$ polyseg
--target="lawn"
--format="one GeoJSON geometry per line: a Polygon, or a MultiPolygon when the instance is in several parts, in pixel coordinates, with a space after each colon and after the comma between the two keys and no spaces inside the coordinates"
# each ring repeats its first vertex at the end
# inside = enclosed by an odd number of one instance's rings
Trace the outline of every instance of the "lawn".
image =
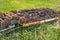
{"type": "MultiPolygon", "coordinates": [[[[0,32],[0,40],[60,40],[60,30],[59,26],[60,28],[60,23],[55,22],[57,23],[49,22],[48,23],[44,23],[37,25],[31,26],[33,27],[24,28],[20,28],[14,31],[10,32],[6,35],[3,36],[0,32]]],[[[42,8],[50,8],[56,11],[60,11],[60,6],[59,8],[60,2],[59,0],[0,0],[0,12],[9,12],[11,10],[16,10],[29,9],[42,8]]],[[[17,27],[17,26],[16,25],[16,27],[17,27]]]]}

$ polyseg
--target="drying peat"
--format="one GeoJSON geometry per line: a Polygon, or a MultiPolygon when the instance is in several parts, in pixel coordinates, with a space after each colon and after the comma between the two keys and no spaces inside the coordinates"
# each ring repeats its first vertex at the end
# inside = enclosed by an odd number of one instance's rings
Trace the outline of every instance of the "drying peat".
{"type": "Polygon", "coordinates": [[[19,17],[20,15],[20,19],[21,23],[26,23],[39,21],[46,20],[52,18],[59,17],[60,15],[60,13],[56,12],[51,9],[45,8],[47,9],[43,8],[41,9],[37,9],[25,10],[18,11],[18,13],[20,13],[19,17]]]}
{"type": "Polygon", "coordinates": [[[54,20],[59,19],[60,17],[60,13],[48,8],[40,8],[38,9],[23,10],[19,10],[19,11],[14,10],[7,13],[0,13],[0,26],[4,28],[8,27],[12,28],[13,27],[17,24],[18,24],[22,26],[30,26],[35,24],[39,24],[40,22],[44,22],[49,20],[47,19],[54,20]]]}

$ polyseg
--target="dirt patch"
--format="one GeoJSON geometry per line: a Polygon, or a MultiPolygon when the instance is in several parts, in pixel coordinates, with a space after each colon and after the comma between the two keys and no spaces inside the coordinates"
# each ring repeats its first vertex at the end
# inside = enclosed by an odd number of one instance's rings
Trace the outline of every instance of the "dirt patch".
{"type": "Polygon", "coordinates": [[[43,22],[47,21],[45,22],[52,20],[50,21],[55,20],[60,18],[60,13],[48,8],[41,8],[37,9],[25,10],[15,11],[17,10],[10,11],[10,12],[6,14],[7,13],[0,13],[0,19],[3,19],[0,21],[0,25],[1,24],[5,26],[10,26],[11,24],[11,26],[14,25],[19,24],[23,26],[28,26],[36,24],[40,24],[38,23],[43,22]],[[7,19],[9,20],[4,20],[7,19]],[[49,20],[48,21],[48,19],[49,19],[49,20]],[[3,20],[3,21],[2,22],[2,20],[3,20]],[[7,21],[8,21],[8,22],[7,23],[7,21]],[[5,22],[5,23],[4,24],[4,22],[5,22]],[[7,25],[5,25],[5,24],[6,24],[7,25]]]}

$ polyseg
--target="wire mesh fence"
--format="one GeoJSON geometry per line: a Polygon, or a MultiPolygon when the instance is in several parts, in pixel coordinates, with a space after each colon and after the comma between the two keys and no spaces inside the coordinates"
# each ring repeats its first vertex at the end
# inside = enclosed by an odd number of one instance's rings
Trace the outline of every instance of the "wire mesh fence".
{"type": "MultiPolygon", "coordinates": [[[[40,25],[35,25],[31,27],[27,28],[21,28],[21,27],[14,29],[16,30],[9,31],[11,32],[5,31],[1,32],[0,36],[0,40],[59,40],[58,37],[59,33],[58,35],[59,31],[56,31],[58,30],[51,27],[53,27],[51,23],[49,23],[45,24],[47,23],[44,23],[40,25]],[[46,25],[48,24],[49,24],[50,25],[46,25]],[[40,27],[39,28],[39,26],[40,26],[40,27]]],[[[54,25],[54,24],[53,23],[53,25],[54,25]]],[[[55,25],[56,27],[56,24],[55,25]]],[[[11,30],[11,29],[10,28],[10,30],[11,30]]]]}

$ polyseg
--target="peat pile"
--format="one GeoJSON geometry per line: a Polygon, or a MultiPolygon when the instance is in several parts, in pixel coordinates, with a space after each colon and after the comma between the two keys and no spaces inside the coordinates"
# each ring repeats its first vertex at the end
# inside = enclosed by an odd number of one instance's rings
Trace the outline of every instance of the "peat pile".
{"type": "Polygon", "coordinates": [[[56,12],[51,9],[45,8],[41,8],[43,9],[37,9],[25,10],[18,11],[18,13],[21,13],[19,14],[21,23],[26,23],[39,21],[45,20],[57,17],[60,17],[60,13],[56,12]]]}
{"type": "Polygon", "coordinates": [[[26,10],[22,10],[18,11],[14,10],[7,13],[0,13],[0,26],[2,26],[4,28],[8,27],[12,28],[13,27],[17,24],[21,25],[22,26],[28,26],[36,24],[39,24],[41,22],[46,22],[44,21],[49,19],[52,20],[59,19],[60,17],[60,13],[59,12],[55,12],[54,10],[47,8],[38,8],[40,9],[36,9],[26,10]]]}

